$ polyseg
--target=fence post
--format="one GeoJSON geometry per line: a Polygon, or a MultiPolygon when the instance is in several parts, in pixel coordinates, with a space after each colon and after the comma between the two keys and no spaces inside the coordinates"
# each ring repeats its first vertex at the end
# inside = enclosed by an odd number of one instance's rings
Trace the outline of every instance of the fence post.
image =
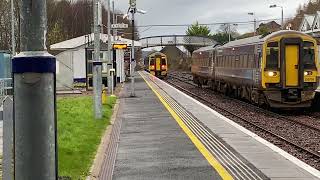
{"type": "Polygon", "coordinates": [[[7,96],[3,104],[3,179],[6,180],[13,180],[13,175],[14,171],[13,164],[13,137],[13,102],[11,98],[7,96]]]}

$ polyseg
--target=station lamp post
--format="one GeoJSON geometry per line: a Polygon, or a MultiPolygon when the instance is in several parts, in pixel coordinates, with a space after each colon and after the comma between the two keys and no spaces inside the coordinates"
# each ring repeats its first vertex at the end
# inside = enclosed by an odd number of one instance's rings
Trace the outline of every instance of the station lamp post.
{"type": "MultiPolygon", "coordinates": [[[[135,55],[135,43],[134,45],[135,37],[135,13],[146,14],[146,11],[142,10],[136,8],[136,0],[129,0],[129,11],[132,15],[132,41],[131,54],[130,71],[131,87],[131,91],[130,95],[131,97],[135,97],[134,79],[134,69],[136,64],[135,55]]],[[[123,16],[125,17],[129,16],[127,15],[123,16]]]]}
{"type": "Polygon", "coordinates": [[[228,23],[227,25],[228,37],[229,42],[231,42],[231,26],[238,26],[238,24],[232,24],[228,23]]]}
{"type": "Polygon", "coordinates": [[[250,12],[247,14],[254,17],[254,29],[253,33],[254,31],[254,36],[256,36],[256,28],[257,30],[256,25],[256,20],[257,22],[256,17],[254,12],[250,12]]]}
{"type": "Polygon", "coordinates": [[[271,8],[281,8],[281,29],[284,29],[284,15],[283,6],[273,5],[268,6],[271,8]]]}

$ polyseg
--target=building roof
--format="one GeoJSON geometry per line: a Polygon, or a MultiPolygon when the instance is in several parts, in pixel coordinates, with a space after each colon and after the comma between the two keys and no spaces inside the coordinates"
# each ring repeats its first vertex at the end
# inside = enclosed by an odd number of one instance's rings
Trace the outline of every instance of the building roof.
{"type": "MultiPolygon", "coordinates": [[[[61,42],[54,44],[50,46],[50,50],[64,50],[73,49],[84,45],[88,43],[90,43],[94,41],[94,35],[92,32],[91,34],[85,35],[71,39],[61,42]]],[[[112,41],[112,43],[125,43],[129,46],[131,46],[132,40],[119,37],[119,40],[115,41],[112,41]]],[[[104,42],[107,42],[108,38],[108,35],[106,34],[100,34],[100,40],[104,42]]],[[[137,41],[135,41],[135,46],[137,47],[141,47],[141,43],[137,41]]],[[[111,36],[111,39],[113,39],[113,36],[111,36]]]]}

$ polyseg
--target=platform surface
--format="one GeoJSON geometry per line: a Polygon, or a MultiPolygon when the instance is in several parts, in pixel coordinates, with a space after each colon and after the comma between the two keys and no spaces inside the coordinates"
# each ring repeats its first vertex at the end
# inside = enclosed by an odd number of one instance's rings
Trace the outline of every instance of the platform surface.
{"type": "MultiPolygon", "coordinates": [[[[122,118],[122,125],[120,135],[120,141],[115,165],[113,175],[113,179],[198,179],[221,179],[217,173],[209,164],[188,138],[182,131],[178,125],[147,85],[142,78],[138,78],[136,82],[136,98],[125,97],[121,97],[121,104],[123,111],[119,118],[122,118]]],[[[125,86],[125,94],[129,94],[129,86],[125,86]]]]}
{"type": "MultiPolygon", "coordinates": [[[[310,180],[319,179],[320,173],[316,170],[288,154],[216,112],[160,80],[151,76],[144,72],[140,72],[141,76],[137,74],[136,91],[137,98],[130,98],[126,96],[122,97],[120,105],[123,109],[123,113],[117,116],[122,121],[122,125],[120,133],[120,139],[113,171],[113,179],[227,179],[225,174],[221,173],[220,164],[233,179],[241,179],[310,180]],[[199,141],[195,143],[192,137],[199,141]],[[216,165],[211,164],[216,159],[216,165]],[[187,134],[184,128],[189,129],[187,134]],[[181,122],[186,126],[181,126],[181,122]]],[[[129,95],[129,84],[126,84],[124,90],[126,95],[129,95]]]]}

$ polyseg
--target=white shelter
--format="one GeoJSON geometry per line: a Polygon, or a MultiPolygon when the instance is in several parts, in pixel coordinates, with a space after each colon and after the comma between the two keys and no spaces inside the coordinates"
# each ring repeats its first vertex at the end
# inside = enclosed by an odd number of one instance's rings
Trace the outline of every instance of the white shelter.
{"type": "MultiPolygon", "coordinates": [[[[88,53],[86,51],[87,48],[93,44],[94,40],[94,33],[82,36],[54,44],[50,46],[50,52],[56,56],[57,60],[56,68],[57,82],[57,90],[68,90],[73,88],[74,83],[86,83],[88,78],[88,69],[93,67],[88,67],[87,60],[93,57],[88,57],[88,53]]],[[[116,50],[117,74],[117,78],[120,82],[124,82],[125,78],[124,69],[124,50],[119,49],[116,50]]],[[[111,37],[112,40],[117,39],[116,41],[112,41],[113,44],[118,43],[127,44],[128,47],[131,47],[131,40],[119,37],[111,37]]],[[[100,57],[103,63],[103,73],[107,74],[106,73],[107,51],[101,51],[100,57]]],[[[108,43],[107,42],[108,37],[107,34],[100,34],[100,40],[102,44],[108,43]]],[[[136,41],[135,42],[135,47],[141,47],[141,43],[136,41]]]]}

